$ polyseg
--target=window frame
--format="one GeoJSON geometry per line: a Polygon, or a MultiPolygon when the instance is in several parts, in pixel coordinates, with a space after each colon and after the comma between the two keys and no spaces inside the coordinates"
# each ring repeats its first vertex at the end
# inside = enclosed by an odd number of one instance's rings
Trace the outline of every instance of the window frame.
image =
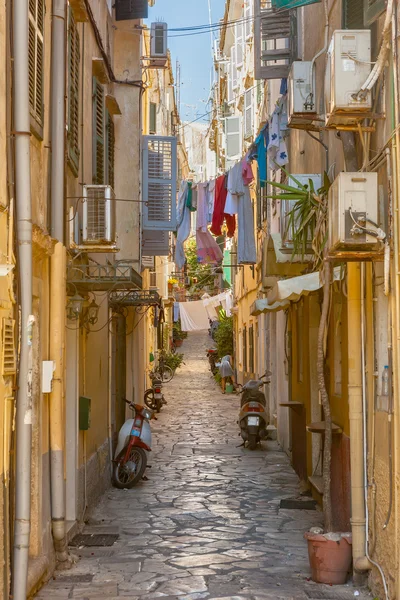
{"type": "Polygon", "coordinates": [[[149,104],[149,134],[152,135],[157,135],[157,103],[151,102],[149,104]],[[151,126],[154,125],[154,127],[151,126]]]}

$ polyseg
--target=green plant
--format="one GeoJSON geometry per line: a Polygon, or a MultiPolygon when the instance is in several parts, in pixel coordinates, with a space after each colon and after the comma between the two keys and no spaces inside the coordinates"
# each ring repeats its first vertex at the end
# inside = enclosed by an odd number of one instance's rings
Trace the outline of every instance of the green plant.
{"type": "Polygon", "coordinates": [[[182,340],[187,338],[188,337],[188,333],[187,332],[182,330],[181,327],[181,323],[179,319],[178,321],[174,323],[173,328],[173,339],[176,340],[182,340]]]}
{"type": "Polygon", "coordinates": [[[219,385],[221,384],[221,380],[222,380],[221,376],[218,371],[214,376],[214,378],[217,384],[219,385]]]}
{"type": "Polygon", "coordinates": [[[219,317],[219,326],[215,333],[215,341],[217,345],[218,354],[219,358],[228,355],[233,355],[233,317],[227,317],[225,311],[221,311],[219,317]]]}
{"type": "Polygon", "coordinates": [[[171,353],[166,353],[164,357],[164,363],[168,366],[174,371],[182,365],[184,355],[182,354],[177,353],[173,354],[171,353]]]}
{"type": "Polygon", "coordinates": [[[310,178],[308,184],[302,184],[292,175],[285,172],[288,177],[295,183],[296,187],[275,182],[268,182],[275,188],[282,191],[268,197],[280,200],[290,200],[294,202],[293,208],[289,211],[287,226],[285,234],[290,233],[293,240],[293,256],[298,255],[303,258],[310,253],[310,244],[313,252],[313,265],[315,269],[320,268],[323,261],[324,250],[327,238],[328,194],[331,183],[326,173],[324,173],[324,185],[316,191],[313,182],[310,178]]]}
{"type": "Polygon", "coordinates": [[[190,238],[185,245],[185,253],[187,261],[187,274],[191,279],[191,283],[190,290],[192,294],[195,294],[202,291],[205,286],[213,285],[214,281],[214,273],[213,265],[206,263],[198,263],[197,246],[194,238],[190,238]]]}

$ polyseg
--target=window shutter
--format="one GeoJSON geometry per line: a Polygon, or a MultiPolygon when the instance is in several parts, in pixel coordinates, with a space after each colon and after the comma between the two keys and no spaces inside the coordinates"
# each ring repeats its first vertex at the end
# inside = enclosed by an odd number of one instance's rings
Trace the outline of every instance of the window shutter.
{"type": "Polygon", "coordinates": [[[15,340],[15,320],[6,318],[2,318],[2,326],[1,369],[2,376],[8,376],[16,373],[16,363],[15,340]]]}
{"type": "Polygon", "coordinates": [[[255,79],[275,79],[286,78],[289,72],[290,64],[297,56],[297,50],[296,19],[294,11],[276,11],[271,8],[265,8],[266,3],[265,0],[255,0],[255,28],[254,32],[255,44],[255,79]]]}
{"type": "Polygon", "coordinates": [[[249,371],[250,373],[254,373],[254,329],[252,325],[249,328],[249,371]]]}
{"type": "Polygon", "coordinates": [[[31,115],[41,126],[43,123],[43,73],[44,51],[43,47],[44,39],[44,0],[29,0],[29,81],[29,99],[31,115]]]}
{"type": "Polygon", "coordinates": [[[237,89],[238,85],[237,60],[236,62],[236,46],[233,46],[231,50],[231,63],[232,83],[232,87],[234,91],[237,89]]]}
{"type": "Polygon", "coordinates": [[[253,138],[253,90],[247,90],[244,97],[245,103],[244,112],[244,116],[245,130],[244,135],[245,139],[253,138]]]}
{"type": "Polygon", "coordinates": [[[69,62],[68,69],[68,134],[67,138],[68,142],[68,158],[75,174],[78,176],[80,151],[79,146],[79,80],[80,58],[80,47],[79,36],[74,18],[71,10],[69,10],[68,43],[68,58],[69,62]]]}
{"type": "Polygon", "coordinates": [[[234,97],[233,88],[233,83],[232,64],[230,60],[227,66],[227,68],[226,79],[227,77],[227,97],[228,103],[234,102],[233,101],[234,97]]]}
{"type": "Polygon", "coordinates": [[[115,15],[116,21],[127,20],[132,20],[143,19],[148,17],[148,0],[116,0],[115,5],[115,15]]]}
{"type": "Polygon", "coordinates": [[[169,249],[169,231],[155,231],[143,230],[142,237],[142,256],[150,257],[159,256],[168,256],[170,252],[169,249]]]}
{"type": "Polygon", "coordinates": [[[107,110],[106,139],[106,175],[107,181],[105,182],[115,190],[115,179],[114,175],[115,171],[114,167],[115,163],[115,128],[113,120],[111,116],[107,110]]]}
{"type": "Polygon", "coordinates": [[[104,111],[104,89],[102,85],[98,83],[97,79],[93,78],[93,151],[93,183],[99,185],[104,184],[105,178],[104,157],[104,111]]]}
{"type": "Polygon", "coordinates": [[[149,117],[149,133],[152,134],[156,134],[157,132],[157,104],[152,102],[150,102],[149,111],[150,112],[149,117]]]}
{"type": "Polygon", "coordinates": [[[176,225],[177,148],[177,141],[175,137],[144,136],[143,141],[143,199],[145,203],[143,209],[143,229],[148,230],[175,231],[176,225]]]}
{"type": "Polygon", "coordinates": [[[227,117],[225,120],[225,129],[226,151],[226,158],[231,160],[241,157],[241,117],[227,117]]]}
{"type": "Polygon", "coordinates": [[[376,20],[386,9],[387,4],[386,0],[364,0],[364,27],[368,26],[376,20]]]}
{"type": "Polygon", "coordinates": [[[239,68],[243,65],[244,49],[244,41],[243,37],[244,35],[244,31],[243,22],[240,22],[235,25],[235,34],[236,56],[236,67],[239,68]]]}
{"type": "Polygon", "coordinates": [[[246,0],[245,3],[244,18],[245,16],[245,39],[247,40],[251,38],[252,37],[253,29],[253,0],[246,0]]]}

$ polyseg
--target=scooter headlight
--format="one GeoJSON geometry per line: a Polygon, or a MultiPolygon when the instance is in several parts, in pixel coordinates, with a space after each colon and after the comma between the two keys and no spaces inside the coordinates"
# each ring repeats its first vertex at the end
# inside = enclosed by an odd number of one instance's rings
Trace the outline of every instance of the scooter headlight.
{"type": "Polygon", "coordinates": [[[144,408],[142,411],[142,415],[145,419],[149,420],[151,419],[153,415],[153,411],[147,408],[144,408]]]}

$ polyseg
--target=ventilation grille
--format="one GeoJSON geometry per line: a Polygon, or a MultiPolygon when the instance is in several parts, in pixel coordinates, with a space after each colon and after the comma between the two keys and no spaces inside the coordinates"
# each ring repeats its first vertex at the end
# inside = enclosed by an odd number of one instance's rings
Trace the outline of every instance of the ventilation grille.
{"type": "Polygon", "coordinates": [[[11,319],[3,318],[2,323],[2,360],[1,364],[2,368],[2,376],[14,375],[16,372],[16,356],[15,351],[14,338],[15,320],[11,319]]]}

